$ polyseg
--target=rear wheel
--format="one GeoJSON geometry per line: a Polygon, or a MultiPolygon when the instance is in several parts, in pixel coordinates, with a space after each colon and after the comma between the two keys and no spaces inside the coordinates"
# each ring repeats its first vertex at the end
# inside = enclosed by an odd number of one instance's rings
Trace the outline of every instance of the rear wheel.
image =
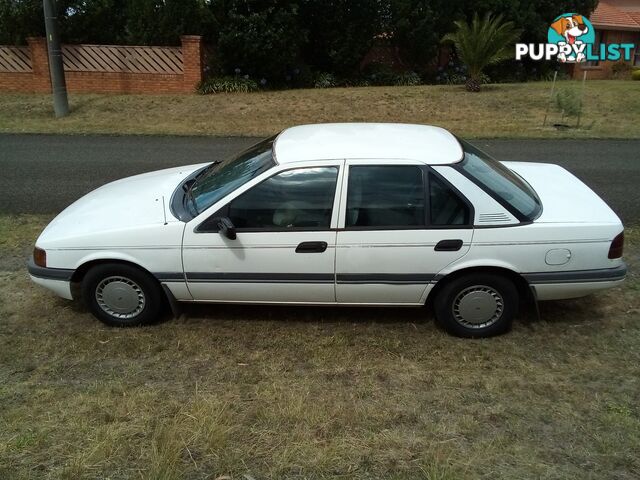
{"type": "Polygon", "coordinates": [[[499,275],[491,274],[474,273],[459,277],[446,284],[438,293],[434,302],[434,309],[437,322],[448,332],[461,337],[486,337],[500,334],[506,332],[510,327],[518,308],[519,298],[517,287],[508,279],[499,275]]]}
{"type": "Polygon", "coordinates": [[[131,265],[119,264],[105,264],[95,266],[87,272],[82,283],[82,296],[85,304],[96,318],[108,325],[122,327],[134,326],[149,323],[157,319],[162,309],[162,292],[160,286],[154,278],[145,272],[131,265]]]}

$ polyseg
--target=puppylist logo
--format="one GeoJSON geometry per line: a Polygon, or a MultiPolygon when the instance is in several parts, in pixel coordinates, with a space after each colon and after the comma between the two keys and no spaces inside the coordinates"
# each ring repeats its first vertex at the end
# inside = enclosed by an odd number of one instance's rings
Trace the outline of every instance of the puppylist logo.
{"type": "Polygon", "coordinates": [[[630,61],[635,44],[602,43],[595,46],[596,35],[594,27],[586,17],[575,13],[565,13],[555,18],[549,27],[547,38],[548,42],[539,44],[526,44],[520,43],[516,44],[516,60],[520,60],[527,55],[533,60],[549,60],[555,57],[561,63],[576,63],[588,61],[617,61],[621,60],[630,61]]]}

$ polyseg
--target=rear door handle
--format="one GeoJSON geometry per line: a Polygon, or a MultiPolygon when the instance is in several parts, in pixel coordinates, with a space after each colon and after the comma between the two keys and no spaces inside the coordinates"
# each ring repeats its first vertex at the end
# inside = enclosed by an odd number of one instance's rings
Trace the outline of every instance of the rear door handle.
{"type": "Polygon", "coordinates": [[[442,240],[437,243],[434,249],[436,251],[456,251],[460,250],[463,244],[463,241],[459,239],[445,239],[447,240],[442,240]]]}
{"type": "Polygon", "coordinates": [[[298,245],[295,251],[297,253],[321,253],[326,251],[328,245],[327,242],[321,241],[312,241],[308,242],[303,242],[298,245]]]}

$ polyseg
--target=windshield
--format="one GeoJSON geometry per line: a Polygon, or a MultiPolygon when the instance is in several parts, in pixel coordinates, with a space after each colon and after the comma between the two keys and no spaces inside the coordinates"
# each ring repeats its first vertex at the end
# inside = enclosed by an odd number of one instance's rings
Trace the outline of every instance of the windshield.
{"type": "Polygon", "coordinates": [[[541,210],[541,205],[537,196],[531,187],[517,175],[509,169],[472,145],[463,140],[459,140],[464,151],[464,158],[458,168],[488,193],[521,221],[531,221],[538,217],[541,210]]]}
{"type": "Polygon", "coordinates": [[[197,177],[190,190],[197,215],[202,212],[225,196],[268,169],[275,165],[272,154],[272,148],[275,136],[263,141],[251,147],[239,155],[225,161],[211,164],[197,177]]]}

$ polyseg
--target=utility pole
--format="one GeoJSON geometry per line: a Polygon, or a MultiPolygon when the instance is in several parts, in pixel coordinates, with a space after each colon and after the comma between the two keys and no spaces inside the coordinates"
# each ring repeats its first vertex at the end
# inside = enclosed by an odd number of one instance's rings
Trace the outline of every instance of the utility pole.
{"type": "Polygon", "coordinates": [[[57,19],[57,12],[55,0],[43,0],[43,4],[45,21],[50,71],[54,104],[55,117],[59,118],[68,115],[69,111],[65,78],[63,64],[62,52],[60,42],[57,19]]]}

